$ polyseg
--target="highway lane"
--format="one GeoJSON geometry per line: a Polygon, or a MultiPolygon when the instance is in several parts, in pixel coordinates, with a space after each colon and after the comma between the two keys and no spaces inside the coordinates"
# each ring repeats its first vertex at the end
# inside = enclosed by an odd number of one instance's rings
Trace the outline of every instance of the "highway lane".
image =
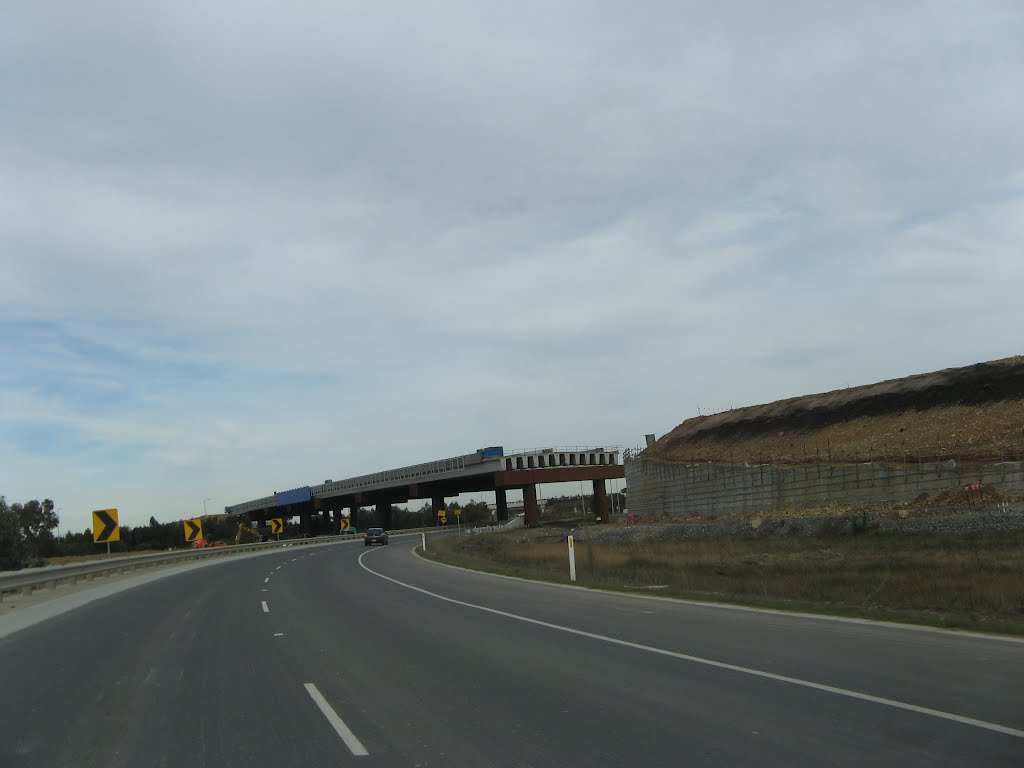
{"type": "Polygon", "coordinates": [[[0,640],[0,766],[269,765],[862,765],[1020,765],[1024,739],[971,725],[644,650],[644,646],[856,691],[1019,729],[1024,728],[1024,644],[595,594],[462,572],[417,560],[410,554],[411,540],[396,538],[389,547],[370,550],[348,544],[219,565],[133,589],[0,640]],[[356,756],[307,687],[307,683],[368,755],[356,756]],[[517,619],[513,615],[638,645],[627,646],[517,619]],[[512,615],[501,615],[433,597],[408,586],[512,615]]]}
{"type": "Polygon", "coordinates": [[[812,681],[1000,723],[1024,730],[1024,641],[1013,638],[1001,639],[912,627],[772,612],[554,586],[502,578],[426,563],[393,550],[380,565],[367,559],[366,565],[395,580],[458,600],[475,603],[536,619],[678,652],[798,678],[813,670],[812,681]]]}
{"type": "Polygon", "coordinates": [[[264,578],[278,566],[295,568],[320,556],[326,548],[298,555],[290,552],[231,562],[166,578],[110,597],[29,628],[0,641],[0,712],[0,766],[160,766],[317,765],[336,749],[337,737],[321,728],[309,729],[309,698],[290,671],[273,662],[276,649],[260,606],[264,578]]]}

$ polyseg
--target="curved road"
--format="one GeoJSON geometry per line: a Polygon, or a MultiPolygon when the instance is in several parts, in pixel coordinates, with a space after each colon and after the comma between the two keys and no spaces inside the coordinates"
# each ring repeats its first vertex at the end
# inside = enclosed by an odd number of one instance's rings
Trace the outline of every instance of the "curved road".
{"type": "Polygon", "coordinates": [[[541,766],[851,766],[868,764],[910,766],[1020,766],[1024,752],[1024,643],[1012,640],[605,594],[475,574],[422,561],[410,552],[415,539],[395,537],[390,546],[371,550],[350,543],[226,562],[135,587],[0,639],[0,765],[5,766],[541,766]]]}

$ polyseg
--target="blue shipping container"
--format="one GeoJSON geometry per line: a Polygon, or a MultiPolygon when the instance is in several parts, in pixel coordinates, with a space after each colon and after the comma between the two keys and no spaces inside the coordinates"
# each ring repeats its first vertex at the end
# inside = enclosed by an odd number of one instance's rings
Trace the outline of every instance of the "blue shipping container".
{"type": "Polygon", "coordinates": [[[278,507],[307,502],[311,500],[311,490],[309,486],[302,487],[275,493],[275,502],[278,507]]]}

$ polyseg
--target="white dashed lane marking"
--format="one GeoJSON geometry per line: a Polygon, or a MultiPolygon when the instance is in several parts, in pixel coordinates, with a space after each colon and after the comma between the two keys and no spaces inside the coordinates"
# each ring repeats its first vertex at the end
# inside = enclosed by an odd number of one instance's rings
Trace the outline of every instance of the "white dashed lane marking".
{"type": "Polygon", "coordinates": [[[313,683],[306,683],[305,688],[322,713],[354,756],[365,756],[369,754],[364,746],[329,704],[313,683]]]}

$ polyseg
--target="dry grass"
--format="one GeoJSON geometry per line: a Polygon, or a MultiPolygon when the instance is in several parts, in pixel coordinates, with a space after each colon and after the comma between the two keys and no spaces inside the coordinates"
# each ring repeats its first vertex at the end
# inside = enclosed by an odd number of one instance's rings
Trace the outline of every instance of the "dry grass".
{"type": "MultiPolygon", "coordinates": [[[[968,406],[950,405],[891,414],[867,416],[825,425],[817,429],[781,429],[737,439],[703,440],[691,445],[681,442],[670,449],[649,451],[649,458],[657,461],[678,462],[709,460],[724,462],[746,461],[797,464],[806,462],[837,463],[873,460],[910,461],[953,458],[972,459],[1004,458],[1020,460],[1024,455],[1024,400],[1007,400],[999,402],[968,406]]],[[[684,435],[687,422],[678,429],[684,435]]]]}
{"type": "MultiPolygon", "coordinates": [[[[649,544],[599,544],[577,539],[576,552],[579,584],[628,591],[665,585],[657,594],[926,624],[1024,635],[1024,532],[959,536],[868,533],[856,536],[697,540],[649,544]]],[[[558,582],[568,582],[567,551],[564,541],[546,541],[534,532],[442,540],[429,552],[431,558],[482,570],[558,582]]]]}

